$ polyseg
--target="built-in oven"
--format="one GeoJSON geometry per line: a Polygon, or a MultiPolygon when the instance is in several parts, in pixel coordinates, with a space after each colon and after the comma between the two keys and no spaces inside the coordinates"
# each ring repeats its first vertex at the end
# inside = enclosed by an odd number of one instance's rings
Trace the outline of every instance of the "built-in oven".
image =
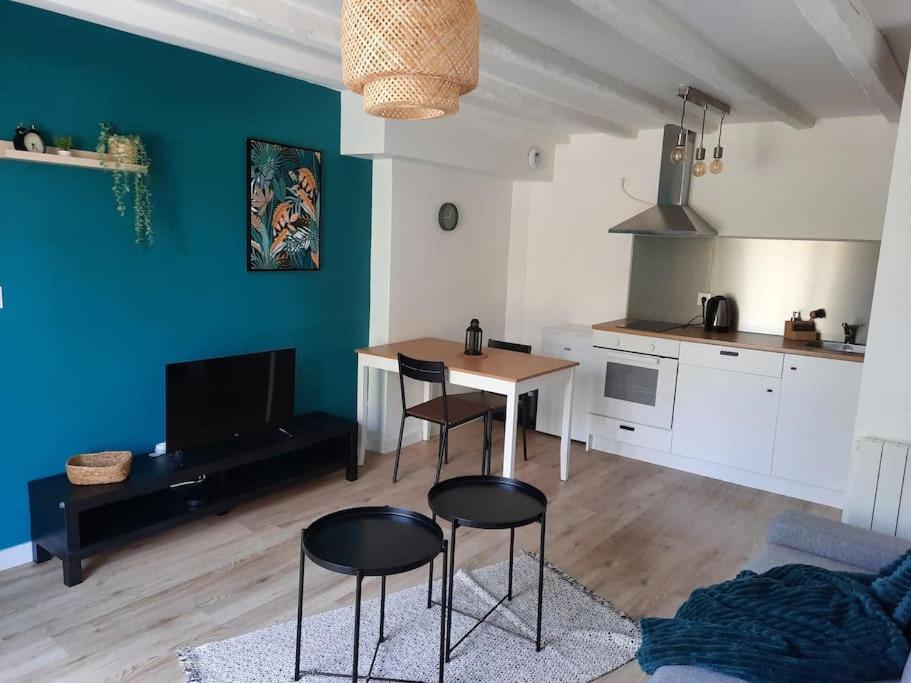
{"type": "Polygon", "coordinates": [[[596,330],[593,340],[593,356],[597,372],[594,379],[594,393],[591,413],[627,422],[669,430],[672,424],[678,365],[679,343],[675,340],[601,331],[596,330]]]}

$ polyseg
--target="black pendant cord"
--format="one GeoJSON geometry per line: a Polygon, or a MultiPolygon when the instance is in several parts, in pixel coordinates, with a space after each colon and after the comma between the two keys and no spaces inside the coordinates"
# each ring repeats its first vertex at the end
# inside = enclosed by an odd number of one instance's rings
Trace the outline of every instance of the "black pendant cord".
{"type": "Polygon", "coordinates": [[[725,113],[722,111],[719,125],[718,138],[714,153],[715,158],[721,158],[718,154],[719,150],[723,149],[721,145],[722,134],[722,130],[725,117],[725,113]]]}
{"type": "Polygon", "coordinates": [[[684,130],[686,107],[688,99],[688,95],[684,95],[682,99],[683,101],[681,114],[680,125],[679,127],[682,134],[684,130]]]}
{"type": "Polygon", "coordinates": [[[707,105],[703,104],[703,117],[701,129],[700,142],[700,149],[704,150],[704,141],[705,125],[707,113],[707,105]]]}

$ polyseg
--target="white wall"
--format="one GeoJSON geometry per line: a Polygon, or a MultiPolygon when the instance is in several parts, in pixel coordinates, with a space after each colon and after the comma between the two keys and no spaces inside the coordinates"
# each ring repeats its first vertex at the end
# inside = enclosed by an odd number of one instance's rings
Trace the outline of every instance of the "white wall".
{"type": "Polygon", "coordinates": [[[552,175],[554,144],[566,138],[533,128],[525,128],[519,123],[497,121],[495,115],[467,107],[454,116],[424,121],[387,120],[371,116],[363,112],[363,97],[344,90],[341,94],[341,121],[340,144],[342,154],[375,158],[382,157],[404,158],[440,164],[512,178],[536,181],[549,181],[552,175]],[[533,146],[542,151],[540,168],[530,169],[527,161],[529,149],[533,146]]]}
{"type": "Polygon", "coordinates": [[[622,140],[603,135],[575,136],[571,144],[556,146],[553,182],[544,184],[515,183],[509,281],[508,338],[539,347],[543,327],[567,322],[586,324],[624,316],[626,308],[632,241],[630,236],[607,234],[607,228],[645,207],[621,193],[619,175],[635,174],[656,191],[658,166],[654,158],[647,159],[636,152],[648,138],[658,139],[654,132],[646,131],[636,140],[622,140]]]}
{"type": "MultiPolygon", "coordinates": [[[[908,189],[911,184],[911,109],[904,107],[899,123],[872,306],[868,343],[854,432],[855,441],[868,436],[892,441],[911,442],[911,355],[908,350],[911,337],[911,320],[904,307],[911,292],[911,270],[908,263],[911,252],[911,194],[908,189]]],[[[854,451],[843,521],[863,525],[870,524],[866,510],[870,510],[869,492],[864,486],[853,486],[870,464],[861,461],[858,449],[854,451]]],[[[911,102],[911,78],[906,82],[904,101],[911,102]]]]}
{"type": "MultiPolygon", "coordinates": [[[[553,183],[515,183],[511,248],[525,255],[510,254],[507,336],[538,345],[543,327],[567,322],[589,324],[625,316],[632,254],[630,236],[608,234],[609,227],[642,211],[646,206],[628,197],[619,186],[624,177],[628,192],[652,205],[656,199],[662,130],[642,131],[637,140],[623,140],[604,135],[574,136],[570,144],[556,147],[553,183]]],[[[724,174],[693,179],[690,204],[725,236],[803,239],[879,240],[897,127],[878,116],[820,120],[812,129],[797,131],[777,123],[730,125],[723,130],[726,168],[724,174]]],[[[715,145],[707,135],[706,147],[715,145]]]]}
{"type": "MultiPolygon", "coordinates": [[[[836,240],[843,239],[879,240],[881,234],[897,127],[878,116],[820,119],[811,129],[797,130],[778,123],[749,124],[724,126],[722,142],[725,152],[725,171],[719,175],[693,179],[690,204],[725,236],[768,237],[836,240]]],[[[707,150],[710,157],[714,139],[709,146],[707,137],[707,150]]]]}
{"type": "MultiPolygon", "coordinates": [[[[911,108],[907,107],[902,111],[895,151],[874,293],[867,350],[855,431],[857,437],[872,436],[911,443],[911,354],[908,349],[911,338],[911,320],[905,308],[911,291],[911,190],[911,108]]],[[[905,88],[905,102],[911,101],[911,78],[905,88]]]]}
{"type": "Polygon", "coordinates": [[[512,182],[508,179],[408,160],[392,160],[392,245],[389,331],[392,340],[426,336],[461,339],[471,318],[478,318],[487,336],[501,337],[504,331],[508,248],[512,182]],[[445,232],[437,224],[439,206],[447,201],[455,204],[459,210],[459,225],[454,231],[445,232]]]}
{"type": "MultiPolygon", "coordinates": [[[[371,344],[427,336],[461,340],[471,318],[479,319],[487,337],[503,337],[505,326],[508,246],[512,197],[512,179],[405,159],[383,159],[374,162],[373,231],[371,287],[371,344]],[[439,206],[451,201],[459,208],[459,226],[452,232],[440,230],[437,220],[439,206]]],[[[387,452],[394,449],[402,409],[397,377],[378,373],[371,380],[369,449],[387,452]]],[[[415,419],[406,424],[406,443],[416,441],[421,424],[415,419]]]]}

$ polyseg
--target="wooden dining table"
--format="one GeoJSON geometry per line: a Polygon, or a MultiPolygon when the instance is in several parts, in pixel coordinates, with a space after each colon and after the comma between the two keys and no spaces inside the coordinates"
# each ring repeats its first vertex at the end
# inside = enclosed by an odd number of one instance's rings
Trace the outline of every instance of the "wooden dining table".
{"type": "MultiPolygon", "coordinates": [[[[442,361],[447,369],[448,379],[451,384],[492,392],[506,397],[503,477],[514,477],[519,395],[536,390],[562,391],[563,403],[560,449],[560,479],[566,481],[569,475],[570,431],[574,375],[577,362],[569,360],[484,347],[482,356],[466,356],[462,343],[443,339],[427,337],[356,349],[358,366],[357,386],[358,458],[359,465],[364,463],[368,408],[368,390],[369,372],[370,368],[398,374],[398,353],[421,360],[442,361]]],[[[432,398],[433,384],[424,383],[424,401],[432,398]]],[[[425,421],[423,428],[423,439],[428,440],[431,435],[431,425],[425,421]]]]}

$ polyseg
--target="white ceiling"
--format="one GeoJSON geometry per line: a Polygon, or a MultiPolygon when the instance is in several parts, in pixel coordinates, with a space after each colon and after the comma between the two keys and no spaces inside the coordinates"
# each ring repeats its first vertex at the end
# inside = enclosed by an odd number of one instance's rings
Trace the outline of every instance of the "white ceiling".
{"type": "Polygon", "coordinates": [[[882,32],[893,56],[897,62],[903,73],[907,73],[909,62],[909,51],[911,51],[911,3],[906,0],[864,0],[864,4],[873,19],[875,24],[882,32]]]}
{"type": "MultiPolygon", "coordinates": [[[[481,86],[463,100],[474,108],[559,133],[601,131],[633,137],[638,129],[657,127],[680,115],[676,86],[690,83],[733,105],[730,122],[779,121],[800,128],[819,118],[879,114],[896,119],[911,45],[911,0],[477,0],[482,16],[481,86]]],[[[341,0],[22,0],[31,4],[341,89],[337,20],[341,0]]]]}

